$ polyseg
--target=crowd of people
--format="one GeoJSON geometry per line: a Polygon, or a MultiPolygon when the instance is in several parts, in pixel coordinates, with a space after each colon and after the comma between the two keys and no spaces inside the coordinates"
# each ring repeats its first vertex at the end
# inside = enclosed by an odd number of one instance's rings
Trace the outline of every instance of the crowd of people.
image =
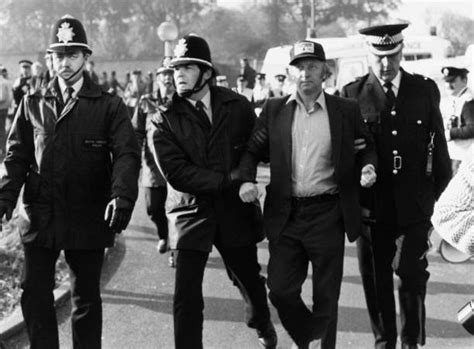
{"type": "Polygon", "coordinates": [[[20,216],[27,228],[20,232],[25,253],[21,306],[32,348],[59,348],[58,331],[53,299],[55,261],[62,249],[70,268],[72,297],[72,332],[74,348],[101,348],[102,319],[100,277],[105,248],[113,246],[116,235],[127,227],[138,193],[138,183],[144,188],[147,214],[156,226],[159,254],[171,251],[168,264],[176,269],[173,308],[175,348],[203,348],[203,275],[210,252],[214,246],[222,256],[229,279],[239,289],[245,303],[247,327],[255,330],[261,347],[276,348],[278,340],[269,309],[267,295],[296,348],[336,348],[338,302],[342,280],[345,239],[357,243],[359,265],[375,348],[396,348],[398,337],[404,349],[412,349],[426,344],[425,297],[429,277],[427,256],[432,218],[438,230],[461,231],[452,240],[463,240],[463,250],[472,253],[473,219],[472,167],[474,131],[473,97],[467,87],[467,70],[461,66],[441,68],[453,102],[449,117],[441,114],[439,89],[431,79],[401,69],[404,24],[373,26],[359,30],[367,38],[370,72],[343,87],[337,96],[323,91],[328,72],[325,49],[317,41],[303,40],[295,43],[289,63],[296,73],[294,89],[287,90],[285,74],[276,75],[277,89],[268,87],[264,73],[255,72],[244,58],[235,88],[230,88],[226,77],[217,73],[207,40],[193,33],[180,38],[173,55],[162,60],[155,73],[142,80],[140,70],[131,71],[127,84],[118,83],[115,72],[97,76],[82,22],[66,15],[55,23],[45,59],[48,70],[28,60],[19,61],[20,77],[11,85],[4,67],[0,79],[0,120],[10,120],[10,127],[0,123],[2,152],[5,157],[0,182],[0,216],[9,220],[24,185],[20,216]],[[256,183],[257,166],[260,162],[270,163],[271,179],[267,187],[263,211],[259,200],[262,194],[256,183]],[[256,244],[267,237],[270,255],[267,280],[261,273],[256,244]],[[311,264],[313,304],[308,308],[300,295],[311,264]],[[397,327],[393,274],[398,275],[398,300],[401,317],[400,334],[397,327]],[[447,185],[462,163],[456,180],[447,185]],[[457,194],[447,194],[450,187],[457,188],[457,194]],[[9,128],[7,140],[2,130],[9,128]],[[463,183],[469,189],[458,190],[463,183]]]}

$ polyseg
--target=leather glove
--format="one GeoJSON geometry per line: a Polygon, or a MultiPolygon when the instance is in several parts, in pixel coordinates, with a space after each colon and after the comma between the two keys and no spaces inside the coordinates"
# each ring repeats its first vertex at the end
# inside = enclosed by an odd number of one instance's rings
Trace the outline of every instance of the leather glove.
{"type": "Polygon", "coordinates": [[[3,219],[4,214],[6,219],[8,221],[11,219],[14,206],[10,201],[6,200],[0,200],[0,220],[3,219]]]}
{"type": "Polygon", "coordinates": [[[104,218],[104,220],[108,223],[113,232],[118,234],[126,228],[131,218],[132,213],[133,209],[133,203],[126,199],[120,197],[116,197],[109,202],[106,208],[104,218]]]}

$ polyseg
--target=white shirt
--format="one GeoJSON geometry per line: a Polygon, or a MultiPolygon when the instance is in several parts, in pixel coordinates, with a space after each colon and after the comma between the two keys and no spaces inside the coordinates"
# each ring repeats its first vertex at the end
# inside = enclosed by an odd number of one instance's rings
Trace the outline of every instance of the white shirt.
{"type": "MultiPolygon", "coordinates": [[[[81,78],[75,83],[71,86],[74,90],[74,91],[71,97],[76,98],[78,93],[82,87],[84,80],[84,79],[81,75],[81,78]]],[[[67,88],[69,87],[62,78],[58,78],[58,82],[62,96],[64,101],[66,100],[67,88]]]]}
{"type": "MultiPolygon", "coordinates": [[[[399,90],[400,86],[401,76],[401,71],[399,70],[397,74],[393,80],[391,81],[392,85],[392,88],[391,88],[396,98],[398,95],[399,90]]],[[[383,85],[386,83],[386,82],[381,79],[378,77],[377,77],[385,93],[386,93],[388,89],[383,85]]]]}
{"type": "Polygon", "coordinates": [[[332,155],[331,136],[328,111],[327,110],[325,97],[322,91],[309,111],[306,109],[297,91],[289,97],[287,104],[296,100],[296,105],[292,127],[292,195],[298,197],[306,197],[329,193],[332,194],[338,191],[334,176],[334,165],[332,161],[332,155]]]}
{"type": "MultiPolygon", "coordinates": [[[[201,102],[202,102],[204,106],[204,110],[209,119],[209,120],[212,125],[212,113],[211,98],[210,91],[206,91],[208,92],[202,97],[201,102]]],[[[196,107],[196,105],[197,101],[189,98],[185,98],[194,106],[192,107],[196,107]]]]}

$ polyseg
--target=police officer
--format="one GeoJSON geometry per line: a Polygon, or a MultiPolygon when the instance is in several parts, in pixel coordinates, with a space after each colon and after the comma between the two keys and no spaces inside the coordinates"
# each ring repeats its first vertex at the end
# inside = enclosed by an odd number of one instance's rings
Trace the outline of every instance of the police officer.
{"type": "Polygon", "coordinates": [[[398,291],[401,317],[401,334],[402,348],[414,348],[425,343],[425,307],[424,302],[429,275],[427,268],[428,233],[431,227],[430,221],[434,203],[446,186],[451,176],[451,171],[441,115],[439,109],[439,92],[434,82],[419,75],[412,75],[400,68],[403,44],[402,31],[408,24],[391,24],[371,27],[359,30],[367,39],[369,51],[370,73],[345,86],[342,91],[342,96],[354,98],[358,100],[364,118],[375,138],[379,162],[377,181],[374,187],[363,191],[362,200],[367,225],[365,234],[358,239],[359,264],[370,318],[377,348],[395,348],[397,337],[395,302],[393,288],[393,271],[397,274],[400,280],[398,291]]]}
{"type": "MultiPolygon", "coordinates": [[[[139,143],[142,148],[142,163],[141,184],[144,190],[147,214],[156,226],[158,238],[157,251],[162,254],[168,251],[168,226],[165,208],[165,203],[167,195],[167,186],[166,182],[158,168],[153,155],[153,147],[151,118],[153,114],[160,110],[165,111],[169,105],[175,92],[173,77],[173,69],[166,65],[162,65],[157,69],[156,76],[156,80],[158,88],[154,94],[149,94],[142,96],[133,116],[132,121],[139,143]]],[[[173,254],[171,254],[168,262],[170,266],[174,267],[174,261],[173,254]]]]}
{"type": "Polygon", "coordinates": [[[121,99],[105,92],[84,73],[84,67],[92,51],[88,45],[85,31],[80,21],[67,15],[55,23],[49,48],[57,75],[43,94],[39,91],[23,97],[16,115],[7,142],[7,152],[0,182],[0,218],[10,219],[23,184],[24,188],[19,225],[27,227],[21,231],[24,255],[21,304],[31,348],[59,348],[58,333],[53,291],[55,284],[55,266],[59,254],[62,249],[70,271],[72,302],[72,335],[74,348],[101,348],[102,306],[100,291],[100,279],[105,247],[113,247],[115,235],[125,229],[129,221],[138,191],[139,149],[126,108],[121,99]]]}
{"type": "MultiPolygon", "coordinates": [[[[461,68],[450,66],[446,66],[441,69],[445,83],[445,87],[449,97],[448,97],[444,114],[445,123],[447,128],[446,133],[446,137],[448,141],[448,148],[452,163],[453,172],[456,172],[461,162],[466,155],[471,142],[465,140],[474,138],[472,131],[467,133],[463,132],[459,133],[458,130],[466,127],[466,119],[462,117],[462,113],[465,103],[470,101],[474,98],[472,92],[468,86],[468,79],[467,74],[470,72],[465,68],[461,68]]],[[[468,117],[469,123],[472,117],[468,117]]]]}
{"type": "Polygon", "coordinates": [[[224,87],[210,86],[210,82],[215,73],[208,44],[202,37],[192,34],[182,37],[175,48],[175,57],[171,60],[177,92],[168,110],[156,115],[153,121],[156,128],[153,136],[155,153],[160,167],[168,183],[167,211],[171,249],[177,249],[174,302],[173,306],[175,345],[177,349],[189,348],[196,349],[202,348],[203,303],[202,284],[206,262],[213,245],[218,249],[224,261],[229,277],[239,289],[246,303],[247,314],[246,322],[249,327],[256,329],[259,342],[264,348],[276,348],[277,336],[270,318],[264,279],[260,274],[256,243],[263,238],[261,227],[262,216],[259,205],[242,203],[238,195],[239,183],[233,169],[237,167],[241,155],[252,130],[256,117],[249,102],[242,96],[224,87]]]}

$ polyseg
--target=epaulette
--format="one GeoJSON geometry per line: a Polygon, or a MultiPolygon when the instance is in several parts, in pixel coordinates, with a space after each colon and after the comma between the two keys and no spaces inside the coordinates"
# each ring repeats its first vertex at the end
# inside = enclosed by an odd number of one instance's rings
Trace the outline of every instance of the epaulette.
{"type": "Polygon", "coordinates": [[[413,77],[426,81],[427,81],[435,83],[432,79],[426,76],[419,74],[415,73],[412,73],[413,77]]]}

